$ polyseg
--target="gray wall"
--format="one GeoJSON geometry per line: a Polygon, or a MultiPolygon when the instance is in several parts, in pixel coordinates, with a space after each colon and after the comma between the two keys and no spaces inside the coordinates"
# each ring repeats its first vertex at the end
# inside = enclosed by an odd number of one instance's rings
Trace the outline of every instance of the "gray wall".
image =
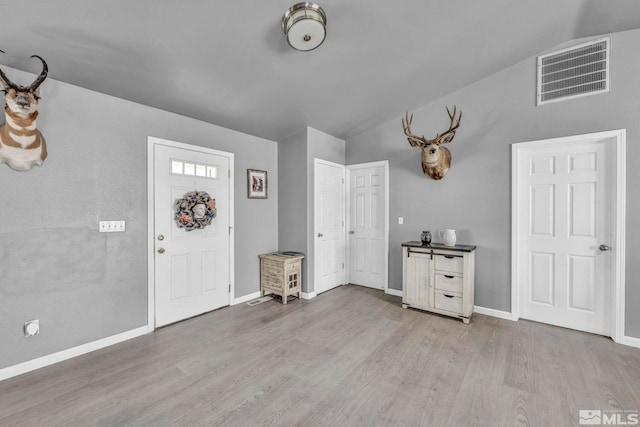
{"type": "Polygon", "coordinates": [[[447,128],[448,122],[445,107],[456,104],[463,112],[462,124],[449,148],[452,152],[452,167],[445,178],[438,182],[423,176],[420,164],[420,150],[410,147],[403,134],[400,116],[346,141],[347,164],[390,159],[390,288],[401,289],[401,242],[418,239],[421,230],[459,229],[458,239],[460,243],[477,245],[476,266],[476,305],[510,312],[511,175],[511,143],[624,128],[627,132],[627,182],[626,335],[640,338],[640,194],[635,187],[640,178],[640,169],[634,166],[640,163],[640,64],[636,50],[640,43],[640,30],[612,34],[611,93],[535,107],[536,60],[531,58],[429,104],[414,110],[413,131],[431,137],[447,128]],[[404,225],[398,225],[398,216],[404,216],[404,225]]]}
{"type": "MultiPolygon", "coordinates": [[[[280,251],[294,251],[306,253],[307,248],[307,130],[306,128],[278,143],[279,186],[278,245],[280,251]]],[[[303,291],[308,292],[307,278],[308,270],[306,256],[302,263],[303,273],[303,291]]]]}
{"type": "MultiPolygon", "coordinates": [[[[49,79],[41,86],[42,96],[38,125],[47,140],[50,155],[43,166],[28,172],[16,172],[0,164],[0,316],[0,369],[12,365],[140,327],[147,324],[147,215],[146,142],[149,135],[235,153],[235,297],[259,291],[259,267],[257,254],[277,250],[278,197],[277,143],[140,105],[49,79]],[[269,200],[247,199],[246,168],[264,169],[269,172],[269,200]],[[97,226],[100,219],[126,219],[126,233],[97,233],[97,226]],[[41,322],[41,335],[27,339],[22,336],[23,322],[36,318],[41,322]]],[[[30,83],[35,76],[5,67],[1,67],[18,84],[30,83]]]]}
{"type": "Polygon", "coordinates": [[[279,250],[293,250],[305,253],[306,257],[303,261],[303,291],[310,294],[315,290],[313,273],[314,263],[314,158],[316,158],[345,165],[345,141],[312,128],[308,127],[279,142],[278,154],[280,181],[279,220],[279,250]]]}

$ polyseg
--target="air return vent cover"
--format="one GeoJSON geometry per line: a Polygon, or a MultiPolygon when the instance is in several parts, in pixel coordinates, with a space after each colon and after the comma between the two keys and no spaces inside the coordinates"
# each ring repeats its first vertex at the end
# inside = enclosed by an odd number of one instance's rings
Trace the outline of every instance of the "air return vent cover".
{"type": "Polygon", "coordinates": [[[609,92],[609,58],[610,38],[604,38],[552,53],[539,56],[538,61],[537,105],[606,92],[609,92]]]}

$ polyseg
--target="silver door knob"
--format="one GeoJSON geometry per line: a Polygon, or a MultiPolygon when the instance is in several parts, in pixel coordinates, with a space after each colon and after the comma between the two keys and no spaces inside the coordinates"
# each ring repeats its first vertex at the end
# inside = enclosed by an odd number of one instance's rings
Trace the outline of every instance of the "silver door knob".
{"type": "Polygon", "coordinates": [[[157,251],[159,254],[163,254],[165,251],[165,249],[161,247],[157,249],[157,251]]]}
{"type": "Polygon", "coordinates": [[[164,235],[160,234],[161,235],[158,235],[157,239],[160,241],[164,240],[164,235]]]}
{"type": "Polygon", "coordinates": [[[318,233],[317,236],[318,237],[320,238],[324,236],[323,235],[322,233],[318,233]]]}
{"type": "Polygon", "coordinates": [[[602,244],[599,246],[599,250],[605,252],[603,251],[607,251],[611,249],[611,247],[605,244],[602,244]]]}

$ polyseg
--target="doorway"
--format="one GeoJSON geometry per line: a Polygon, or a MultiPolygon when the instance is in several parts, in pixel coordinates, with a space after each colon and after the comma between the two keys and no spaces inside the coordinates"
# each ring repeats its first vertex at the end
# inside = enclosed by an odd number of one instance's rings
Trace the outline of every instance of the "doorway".
{"type": "Polygon", "coordinates": [[[148,271],[149,279],[149,329],[159,327],[207,312],[230,304],[233,290],[233,181],[233,154],[156,138],[148,137],[149,245],[148,271]],[[176,202],[189,195],[207,198],[205,202],[186,208],[193,214],[178,218],[176,202]],[[213,216],[209,224],[197,208],[203,208],[209,217],[213,216]]]}
{"type": "Polygon", "coordinates": [[[314,280],[315,295],[345,284],[345,279],[345,167],[346,166],[314,158],[314,280]]]}
{"type": "Polygon", "coordinates": [[[622,342],[624,335],[624,266],[625,252],[624,233],[625,191],[625,130],[614,131],[514,144],[512,150],[512,315],[514,321],[520,317],[549,324],[610,336],[617,342],[622,342]]]}
{"type": "Polygon", "coordinates": [[[388,160],[347,166],[348,175],[348,236],[348,282],[377,289],[388,290],[388,229],[389,225],[388,182],[388,160]]]}

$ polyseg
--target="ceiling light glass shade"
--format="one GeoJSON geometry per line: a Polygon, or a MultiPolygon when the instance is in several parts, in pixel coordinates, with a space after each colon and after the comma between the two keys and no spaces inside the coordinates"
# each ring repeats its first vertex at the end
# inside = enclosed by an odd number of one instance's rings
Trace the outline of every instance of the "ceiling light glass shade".
{"type": "Polygon", "coordinates": [[[307,2],[295,4],[285,12],[282,22],[282,28],[287,38],[288,44],[296,50],[305,51],[313,50],[322,44],[326,36],[326,14],[318,4],[307,2]]]}

